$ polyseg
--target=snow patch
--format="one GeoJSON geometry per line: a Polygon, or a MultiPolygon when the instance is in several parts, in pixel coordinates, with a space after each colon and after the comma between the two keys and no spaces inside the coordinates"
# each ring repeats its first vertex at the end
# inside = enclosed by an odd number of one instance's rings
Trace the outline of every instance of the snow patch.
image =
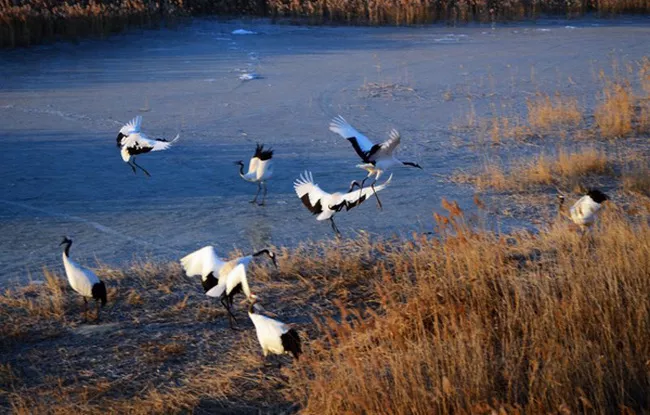
{"type": "Polygon", "coordinates": [[[254,35],[258,33],[256,32],[243,29],[239,29],[232,31],[232,33],[230,34],[237,35],[254,35]]]}

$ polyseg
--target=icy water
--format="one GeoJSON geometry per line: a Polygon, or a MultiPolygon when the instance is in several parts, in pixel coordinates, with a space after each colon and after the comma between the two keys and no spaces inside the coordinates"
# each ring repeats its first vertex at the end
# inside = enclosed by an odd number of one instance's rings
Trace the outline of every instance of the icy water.
{"type": "MultiPolygon", "coordinates": [[[[464,93],[473,93],[477,113],[488,107],[495,93],[505,99],[547,88],[550,92],[564,82],[576,96],[595,97],[594,69],[609,65],[613,56],[634,60],[650,52],[650,19],[639,18],[627,20],[550,21],[492,27],[356,28],[304,27],[197,20],[192,25],[172,31],[143,31],[97,40],[0,52],[0,284],[40,277],[41,267],[60,267],[59,243],[63,234],[74,236],[73,257],[86,265],[99,261],[115,265],[143,257],[175,259],[203,245],[214,244],[220,251],[260,249],[268,244],[294,245],[303,240],[333,237],[328,223],[317,222],[294,195],[292,181],[307,168],[325,191],[344,191],[351,180],[364,178],[365,172],[354,167],[358,161],[348,142],[328,131],[329,120],[339,113],[374,140],[384,140],[392,127],[402,132],[401,159],[419,162],[425,169],[396,169],[392,185],[380,194],[385,209],[379,212],[373,199],[356,209],[336,215],[337,225],[349,237],[359,230],[386,235],[433,230],[432,211],[438,210],[443,196],[470,207],[474,191],[442,180],[457,168],[469,169],[481,162],[481,154],[456,144],[448,126],[469,109],[464,93]],[[144,116],[143,130],[151,136],[172,138],[178,132],[182,137],[171,150],[139,157],[137,161],[152,173],[151,179],[133,172],[120,158],[115,139],[121,125],[139,113],[144,116]],[[258,141],[274,148],[275,170],[265,208],[248,204],[257,187],[240,179],[233,161],[249,159],[258,141]],[[256,34],[232,34],[239,28],[256,34]]],[[[521,225],[503,219],[499,226],[521,225]]]]}

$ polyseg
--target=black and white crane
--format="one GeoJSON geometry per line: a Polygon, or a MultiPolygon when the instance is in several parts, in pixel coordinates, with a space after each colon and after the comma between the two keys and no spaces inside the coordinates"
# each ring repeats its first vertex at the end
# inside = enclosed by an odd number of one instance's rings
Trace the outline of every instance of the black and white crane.
{"type": "Polygon", "coordinates": [[[100,314],[100,301],[103,308],[107,301],[107,292],[105,283],[98,278],[91,270],[84,268],[69,258],[69,251],[73,241],[68,236],[64,238],[60,245],[65,245],[62,256],[66,274],[70,285],[76,292],[83,296],[84,302],[84,315],[88,310],[88,304],[87,297],[96,300],[96,319],[99,320],[100,314]]]}
{"type": "Polygon", "coordinates": [[[346,193],[328,193],[322,190],[318,185],[314,183],[311,172],[305,171],[294,183],[294,188],[296,193],[306,207],[316,216],[317,221],[330,220],[332,228],[339,236],[340,232],[334,223],[333,216],[344,208],[348,211],[364,202],[371,195],[384,189],[390,182],[392,178],[392,174],[384,183],[373,188],[362,188],[358,191],[352,189],[358,184],[354,181],[346,193]]]}
{"type": "Polygon", "coordinates": [[[267,193],[267,181],[272,178],[273,172],[273,149],[264,149],[264,145],[257,144],[255,152],[249,163],[248,172],[244,173],[244,164],[241,160],[234,163],[239,165],[239,173],[242,178],[248,182],[257,183],[258,189],[254,199],[249,203],[255,203],[263,185],[264,188],[263,199],[260,205],[264,205],[267,193]]]}
{"type": "MultiPolygon", "coordinates": [[[[602,207],[603,203],[609,199],[608,195],[597,189],[591,189],[569,208],[569,218],[582,229],[584,229],[590,226],[594,223],[598,213],[602,207]]],[[[564,195],[559,195],[558,197],[560,205],[560,213],[562,209],[565,199],[564,195]]]]}
{"type": "Polygon", "coordinates": [[[262,348],[263,356],[266,358],[269,353],[280,355],[285,354],[290,354],[297,360],[302,352],[301,345],[301,341],[298,332],[293,328],[282,322],[263,315],[256,312],[258,308],[256,303],[257,299],[255,297],[250,304],[248,314],[255,327],[258,340],[262,348]]]}
{"type": "Polygon", "coordinates": [[[225,261],[218,257],[216,251],[213,246],[206,246],[182,258],[180,262],[187,276],[201,276],[203,289],[207,296],[220,299],[221,303],[228,312],[230,327],[233,328],[232,321],[238,322],[232,312],[233,298],[236,294],[243,292],[247,299],[251,300],[257,297],[250,290],[246,274],[246,268],[253,258],[266,254],[277,268],[276,254],[266,249],[256,252],[250,255],[233,259],[229,261],[225,261]]]}
{"type": "Polygon", "coordinates": [[[138,115],[132,120],[123,126],[117,136],[117,147],[120,148],[122,158],[132,169],[135,175],[136,171],[136,167],[141,169],[147,176],[150,176],[149,172],[135,162],[135,158],[137,155],[155,151],[167,150],[172,144],[178,140],[179,136],[178,133],[173,140],[169,141],[162,139],[152,139],[147,137],[141,130],[142,117],[138,115]]]}
{"type": "MultiPolygon", "coordinates": [[[[368,173],[359,186],[362,190],[366,180],[374,175],[374,180],[370,187],[374,189],[374,185],[382,174],[383,172],[396,166],[408,166],[422,169],[419,164],[412,162],[405,162],[401,161],[395,157],[394,153],[401,140],[400,135],[396,129],[390,130],[389,139],[380,144],[374,144],[369,138],[362,134],[349,124],[343,117],[339,115],[330,122],[329,130],[348,140],[363,163],[356,166],[360,168],[365,169],[368,173]]],[[[375,192],[380,209],[381,203],[375,192]]]]}

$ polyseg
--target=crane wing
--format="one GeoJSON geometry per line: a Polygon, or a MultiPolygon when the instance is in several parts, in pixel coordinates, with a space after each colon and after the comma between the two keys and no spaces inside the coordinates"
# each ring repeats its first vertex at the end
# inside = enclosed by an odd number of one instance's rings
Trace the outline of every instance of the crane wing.
{"type": "MultiPolygon", "coordinates": [[[[206,246],[182,258],[180,262],[187,276],[199,276],[203,277],[212,272],[215,275],[219,275],[219,271],[224,264],[224,263],[217,255],[213,246],[206,246]]],[[[221,279],[219,279],[219,280],[221,284],[221,279]]]]}
{"type": "Polygon", "coordinates": [[[268,159],[266,160],[261,160],[257,166],[256,177],[257,180],[261,180],[263,177],[270,178],[273,172],[273,161],[272,159],[268,159]]]}
{"type": "Polygon", "coordinates": [[[153,151],[159,151],[168,149],[172,144],[178,140],[179,136],[178,134],[171,142],[163,139],[151,139],[140,133],[133,133],[122,141],[122,145],[130,150],[130,154],[138,154],[153,151]]]}
{"type": "Polygon", "coordinates": [[[393,153],[393,152],[400,143],[401,139],[400,135],[398,131],[392,128],[389,135],[389,139],[388,139],[382,143],[380,149],[382,153],[389,155],[393,153]]]}
{"type": "Polygon", "coordinates": [[[233,268],[227,276],[225,280],[226,292],[229,293],[239,284],[241,284],[242,289],[247,298],[250,296],[250,288],[249,288],[246,276],[246,267],[244,264],[240,263],[233,268]]]}
{"type": "Polygon", "coordinates": [[[349,210],[359,205],[376,192],[378,192],[384,189],[390,183],[392,178],[392,173],[387,180],[380,185],[374,187],[374,191],[372,187],[366,187],[361,190],[354,190],[341,196],[341,202],[335,206],[331,206],[331,209],[337,210],[344,207],[349,210]]]}
{"type": "Polygon", "coordinates": [[[306,207],[315,215],[323,212],[324,199],[328,199],[332,196],[328,193],[324,192],[318,185],[313,182],[312,172],[306,171],[301,174],[299,179],[294,182],[294,188],[296,193],[306,207]]]}
{"type": "Polygon", "coordinates": [[[249,176],[247,175],[255,176],[257,171],[260,160],[258,157],[253,157],[250,159],[248,171],[246,175],[249,176]]]}
{"type": "Polygon", "coordinates": [[[377,150],[372,151],[374,147],[380,148],[378,146],[374,145],[366,136],[362,134],[349,124],[343,117],[339,115],[332,120],[329,127],[330,131],[334,132],[347,139],[352,145],[355,151],[364,162],[368,162],[368,155],[377,150]]]}
{"type": "Polygon", "coordinates": [[[283,334],[290,330],[289,326],[282,322],[271,318],[264,315],[255,313],[250,315],[251,319],[254,323],[259,334],[263,334],[265,338],[266,337],[279,337],[283,334]]]}
{"type": "Polygon", "coordinates": [[[141,127],[142,117],[138,115],[133,119],[127,123],[120,129],[120,133],[121,133],[126,136],[130,135],[131,134],[140,132],[141,127]]]}

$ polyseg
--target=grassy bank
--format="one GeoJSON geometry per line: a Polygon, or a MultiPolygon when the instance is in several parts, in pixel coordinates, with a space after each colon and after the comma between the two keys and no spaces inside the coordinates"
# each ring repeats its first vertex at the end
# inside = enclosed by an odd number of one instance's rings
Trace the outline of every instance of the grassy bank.
{"type": "Polygon", "coordinates": [[[646,13],[650,11],[650,2],[646,0],[607,0],[599,1],[581,0],[570,2],[547,0],[536,1],[520,0],[507,1],[501,0],[410,0],[402,1],[380,0],[341,0],[337,1],[317,0],[245,0],[223,1],[193,0],[100,0],[96,1],[76,0],[72,1],[54,0],[0,0],[0,47],[28,46],[60,39],[76,39],[87,36],[103,36],[122,31],[130,27],[154,27],[175,22],[185,16],[215,15],[222,16],[252,16],[294,19],[313,24],[334,23],[384,25],[405,25],[437,22],[460,23],[473,21],[484,22],[530,19],[546,14],[558,15],[571,18],[591,13],[606,17],[624,13],[646,13]]]}
{"type": "Polygon", "coordinates": [[[263,366],[254,332],[241,304],[236,312],[244,331],[230,331],[222,308],[201,293],[199,280],[184,277],[177,264],[141,263],[119,270],[102,267],[96,270],[109,286],[109,301],[101,324],[85,324],[80,314],[82,302],[68,287],[63,275],[46,272],[46,283],[9,290],[0,295],[1,330],[0,407],[17,413],[112,412],[147,413],[212,412],[253,413],[263,410],[329,414],[351,413],[512,412],[638,412],[650,410],[650,289],[650,233],[647,204],[637,203],[635,213],[614,202],[608,204],[599,226],[584,236],[574,231],[562,216],[551,221],[540,234],[519,233],[503,236],[472,228],[457,204],[444,202],[447,215],[437,215],[437,237],[415,236],[411,241],[358,239],[310,244],[292,250],[280,249],[279,270],[256,266],[251,272],[252,290],[262,297],[266,308],[300,329],[307,351],[298,363],[284,357],[271,359],[273,366],[263,366]]]}

